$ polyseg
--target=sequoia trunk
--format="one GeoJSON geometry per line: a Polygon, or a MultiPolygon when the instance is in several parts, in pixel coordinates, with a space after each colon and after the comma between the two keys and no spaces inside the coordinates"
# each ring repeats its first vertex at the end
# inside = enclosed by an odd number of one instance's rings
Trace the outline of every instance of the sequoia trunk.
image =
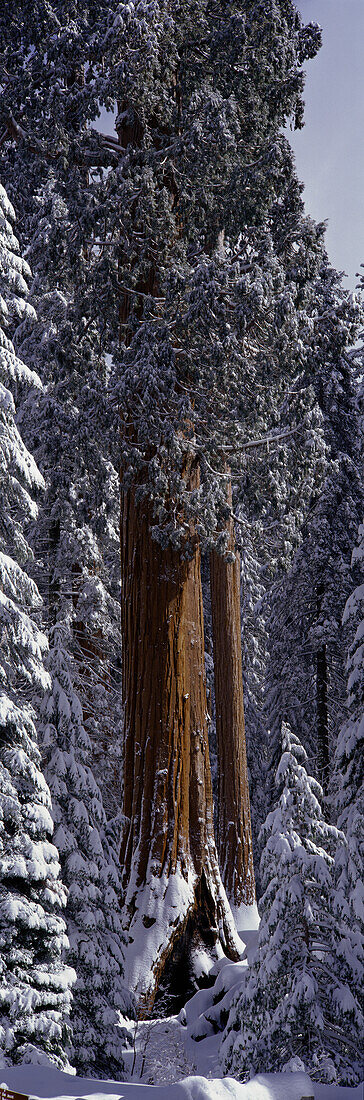
{"type": "Polygon", "coordinates": [[[230,912],[220,879],[214,839],[211,783],[207,731],[200,559],[197,543],[189,559],[170,547],[163,547],[151,537],[151,508],[146,502],[136,504],[133,492],[123,493],[121,522],[122,578],[123,685],[125,705],[124,804],[125,825],[120,855],[125,895],[125,912],[130,939],[126,954],[126,970],[130,986],[150,1005],[164,968],[175,944],[188,928],[191,936],[208,928],[208,938],[221,938],[225,951],[237,958],[237,945],[230,912]]]}
{"type": "Polygon", "coordinates": [[[229,541],[229,550],[235,554],[233,562],[213,551],[210,556],[210,568],[217,736],[218,770],[218,852],[223,881],[230,901],[235,910],[242,904],[249,905],[255,903],[255,889],[249,793],[247,767],[243,697],[240,595],[240,559],[235,547],[233,524],[230,520],[229,541]]]}

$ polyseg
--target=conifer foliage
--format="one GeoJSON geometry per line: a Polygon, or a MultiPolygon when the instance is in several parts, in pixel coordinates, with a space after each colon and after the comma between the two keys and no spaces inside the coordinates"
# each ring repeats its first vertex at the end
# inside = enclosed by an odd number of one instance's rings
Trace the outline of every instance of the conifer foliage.
{"type": "MultiPolygon", "coordinates": [[[[226,464],[239,474],[256,437],[294,433],[310,413],[312,394],[303,398],[305,355],[298,331],[296,270],[301,260],[298,232],[300,198],[289,146],[280,129],[289,118],[302,124],[303,60],[317,51],[320,39],[318,27],[304,27],[291,0],[276,0],[270,5],[197,0],[171,8],[169,1],[128,4],[38,3],[34,12],[12,0],[14,14],[3,60],[14,76],[6,74],[3,110],[4,125],[26,105],[20,158],[53,165],[58,202],[66,203],[68,226],[62,240],[64,270],[71,264],[78,269],[82,314],[89,332],[97,319],[102,350],[112,353],[115,370],[113,399],[121,416],[121,465],[125,489],[135,488],[152,503],[153,535],[182,546],[192,520],[197,520],[200,539],[226,547],[226,464]],[[97,138],[94,129],[99,108],[117,104],[116,139],[97,138]],[[201,484],[189,487],[185,469],[199,467],[201,484]],[[282,259],[282,252],[292,256],[288,279],[282,259]],[[21,63],[25,41],[29,52],[26,67],[21,63]],[[278,227],[283,218],[289,230],[278,227]]],[[[9,169],[16,188],[16,155],[9,169]]],[[[34,185],[33,170],[29,170],[28,195],[34,185]]]]}
{"type": "Polygon", "coordinates": [[[278,738],[282,720],[288,720],[297,731],[310,756],[316,776],[327,794],[338,733],[343,721],[345,706],[345,672],[347,624],[342,619],[346,600],[353,586],[356,566],[351,566],[352,548],[363,510],[363,491],[361,471],[361,437],[357,405],[354,366],[348,350],[357,337],[360,314],[357,303],[342,291],[337,275],[329,265],[324,251],[314,284],[315,302],[315,322],[311,355],[314,367],[314,383],[321,412],[326,455],[326,468],[324,482],[313,485],[302,524],[299,546],[288,564],[287,573],[278,575],[270,595],[269,645],[270,655],[266,682],[267,714],[270,727],[278,738]]]}
{"type": "MultiPolygon", "coordinates": [[[[345,607],[344,618],[352,634],[348,657],[348,685],[347,716],[339,735],[336,754],[335,792],[339,811],[338,822],[346,837],[346,843],[338,848],[336,859],[337,898],[338,910],[351,937],[351,948],[346,957],[346,962],[357,985],[361,1006],[364,1012],[364,977],[363,954],[364,920],[364,892],[363,875],[364,853],[364,583],[359,583],[351,594],[345,607]]],[[[353,553],[353,563],[360,570],[360,581],[363,577],[364,551],[364,526],[360,525],[358,541],[353,553]]]]}
{"type": "Polygon", "coordinates": [[[33,696],[48,687],[49,679],[43,663],[47,640],[37,624],[41,599],[26,570],[31,554],[24,532],[25,525],[37,512],[31,493],[43,484],[43,480],[17,429],[13,392],[19,383],[39,384],[39,379],[18,359],[6,329],[32,308],[26,303],[28,267],[21,259],[13,229],[14,211],[4,191],[0,186],[0,435],[1,461],[0,542],[0,619],[1,641],[0,676],[0,1050],[8,1062],[53,1060],[62,1068],[68,1065],[70,989],[75,974],[62,960],[67,941],[65,923],[62,914],[67,895],[61,882],[58,852],[51,839],[53,830],[49,789],[43,776],[34,723],[33,696]]]}
{"type": "Polygon", "coordinates": [[[88,323],[84,315],[85,304],[81,288],[85,281],[85,262],[81,254],[77,263],[66,251],[71,222],[67,199],[59,196],[52,173],[48,182],[34,198],[35,212],[29,220],[27,253],[35,276],[32,287],[32,300],[37,312],[37,323],[24,322],[16,329],[15,338],[21,355],[39,371],[43,384],[35,402],[23,401],[19,414],[22,431],[46,481],[32,538],[36,557],[41,563],[38,581],[44,601],[44,620],[51,628],[59,616],[69,618],[68,646],[74,659],[73,675],[83,710],[83,720],[92,743],[92,764],[103,794],[104,804],[115,813],[120,802],[120,781],[117,776],[121,746],[116,731],[119,716],[120,674],[116,666],[120,660],[120,591],[118,477],[110,460],[108,399],[105,358],[100,352],[96,325],[88,323]]]}
{"type": "Polygon", "coordinates": [[[342,967],[344,927],[338,922],[334,896],[333,876],[335,849],[343,838],[335,827],[326,822],[321,809],[322,788],[306,771],[307,754],[299,741],[286,725],[283,729],[281,758],[276,775],[277,803],[263,826],[264,847],[261,859],[261,872],[264,894],[261,900],[261,920],[258,952],[245,986],[232,1006],[223,1043],[226,1071],[246,1079],[263,1070],[279,1071],[289,1064],[292,1057],[298,1057],[314,1079],[355,1084],[360,1078],[360,1056],[363,1019],[354,991],[347,982],[347,968],[342,967]]]}
{"type": "Polygon", "coordinates": [[[91,744],[82,722],[82,707],[73,687],[69,654],[70,647],[67,623],[59,623],[54,627],[48,665],[52,679],[52,687],[46,694],[42,708],[41,744],[45,770],[51,792],[55,830],[54,839],[60,855],[63,880],[68,890],[66,913],[67,928],[70,944],[69,959],[78,973],[73,992],[72,1022],[75,1065],[79,1073],[121,1077],[123,1067],[121,1049],[126,1036],[120,1024],[120,1013],[133,1013],[132,1002],[123,982],[123,945],[125,939],[122,931],[119,902],[121,886],[116,856],[112,854],[106,837],[106,820],[101,794],[90,767],[91,744]]]}
{"type": "Polygon", "coordinates": [[[323,245],[324,228],[306,217],[285,125],[303,125],[303,64],[320,47],[319,27],[303,25],[293,0],[10,0],[0,15],[0,121],[7,186],[22,212],[22,233],[35,274],[33,291],[38,320],[26,302],[27,268],[19,257],[8,199],[0,189],[0,424],[4,487],[0,505],[0,614],[3,646],[0,667],[0,850],[1,1042],[10,1061],[44,1057],[66,1064],[70,1010],[74,1061],[78,1072],[121,1077],[122,1013],[134,1013],[123,979],[124,959],[129,985],[149,1008],[179,959],[187,977],[202,946],[238,958],[240,946],[217,860],[225,861],[225,884],[237,900],[253,901],[250,818],[244,748],[236,520],[241,532],[246,589],[244,646],[255,826],[263,819],[262,773],[269,770],[262,687],[269,649],[267,710],[277,765],[273,807],[261,831],[262,918],[258,956],[231,1009],[223,1044],[226,1069],[244,1077],[263,1069],[282,1069],[295,1054],[317,1079],[357,1082],[362,1019],[355,986],[362,980],[360,953],[364,905],[358,879],[362,847],[362,588],[349,598],[343,634],[340,615],[353,583],[349,557],[362,506],[349,343],[356,338],[357,309],[340,290],[323,245]],[[210,551],[219,768],[220,848],[215,841],[208,735],[201,556],[210,551]],[[319,776],[327,783],[330,754],[341,721],[343,636],[354,616],[356,633],[349,654],[349,710],[335,754],[341,832],[324,819],[320,784],[308,774],[306,750],[317,756],[319,776]],[[39,591],[28,575],[29,523],[51,649],[46,672],[39,591]],[[269,621],[252,629],[253,606],[276,574],[269,621]],[[61,908],[66,906],[70,964],[77,970],[71,1012],[71,972],[62,961],[67,942],[61,908]],[[114,137],[97,131],[100,109],[115,113],[114,137]],[[112,776],[120,761],[120,691],[124,708],[123,783],[112,776]],[[243,805],[245,862],[236,858],[243,805]],[[104,813],[116,810],[124,826],[118,835],[104,813]],[[32,704],[39,710],[42,776],[32,704]],[[39,517],[32,496],[43,488],[46,481],[39,517]]]}
{"type": "Polygon", "coordinates": [[[349,648],[347,666],[348,678],[347,716],[339,738],[336,757],[340,777],[339,802],[341,827],[349,831],[353,826],[352,819],[361,811],[357,801],[363,798],[364,767],[363,752],[364,726],[364,586],[362,582],[364,563],[364,525],[360,524],[358,541],[353,553],[353,564],[360,569],[360,582],[348,598],[344,613],[344,621],[349,626],[352,636],[349,648]]]}

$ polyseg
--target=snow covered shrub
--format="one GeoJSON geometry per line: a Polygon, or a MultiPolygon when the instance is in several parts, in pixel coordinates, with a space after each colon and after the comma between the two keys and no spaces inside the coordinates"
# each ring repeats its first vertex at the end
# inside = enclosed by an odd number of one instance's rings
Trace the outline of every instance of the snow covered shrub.
{"type": "Polygon", "coordinates": [[[50,794],[42,772],[31,701],[35,691],[44,690],[50,682],[43,663],[46,640],[35,621],[41,602],[37,589],[26,572],[27,561],[31,556],[23,528],[37,512],[30,493],[43,483],[33,458],[25,447],[15,422],[15,406],[12,391],[19,382],[39,384],[39,380],[17,357],[6,330],[9,324],[31,310],[26,301],[28,269],[18,254],[18,245],[12,229],[14,211],[0,185],[0,452],[1,474],[0,519],[0,954],[0,1051],[6,1063],[51,1061],[62,1068],[68,1068],[70,986],[75,976],[62,960],[67,943],[66,928],[61,912],[66,900],[66,892],[60,881],[58,853],[51,841],[53,829],[50,794]]]}
{"type": "Polygon", "coordinates": [[[120,1021],[121,1014],[133,1015],[132,1001],[123,981],[123,946],[125,939],[121,924],[119,900],[121,893],[119,869],[108,842],[106,820],[100,791],[90,767],[91,751],[90,739],[83,725],[81,704],[73,686],[67,624],[58,623],[53,631],[49,662],[53,685],[45,697],[42,710],[43,722],[41,740],[47,777],[51,791],[55,826],[55,842],[60,854],[63,879],[68,889],[66,916],[70,948],[70,960],[78,973],[73,993],[72,1023],[74,1048],[73,1059],[78,1073],[120,1078],[123,1072],[122,1047],[125,1043],[125,1033],[120,1021]]]}
{"type": "Polygon", "coordinates": [[[262,1070],[280,1071],[295,1057],[299,1057],[312,1077],[319,1080],[354,1083],[360,1079],[360,1035],[363,1022],[358,1003],[346,982],[339,963],[340,947],[345,930],[337,921],[332,875],[336,845],[343,839],[337,829],[325,821],[320,804],[322,791],[318,783],[306,772],[306,751],[286,725],[283,729],[282,754],[276,776],[277,804],[263,826],[264,847],[261,859],[261,870],[264,893],[261,902],[261,919],[257,955],[245,985],[237,995],[231,1008],[222,1044],[225,1071],[245,1080],[262,1070]]]}

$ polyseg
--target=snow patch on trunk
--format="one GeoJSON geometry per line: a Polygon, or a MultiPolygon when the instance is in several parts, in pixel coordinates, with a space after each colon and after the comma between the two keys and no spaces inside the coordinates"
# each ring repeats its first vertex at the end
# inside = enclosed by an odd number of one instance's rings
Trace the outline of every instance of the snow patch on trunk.
{"type": "MultiPolygon", "coordinates": [[[[194,904],[195,873],[189,870],[187,878],[178,867],[175,873],[159,877],[151,875],[142,891],[138,895],[138,908],[128,928],[129,942],[125,950],[125,983],[139,997],[146,997],[154,985],[156,971],[173,938],[173,926],[180,928],[194,904]]],[[[133,885],[131,881],[129,893],[134,894],[133,885]]],[[[127,912],[128,904],[127,897],[125,909],[127,912]]]]}

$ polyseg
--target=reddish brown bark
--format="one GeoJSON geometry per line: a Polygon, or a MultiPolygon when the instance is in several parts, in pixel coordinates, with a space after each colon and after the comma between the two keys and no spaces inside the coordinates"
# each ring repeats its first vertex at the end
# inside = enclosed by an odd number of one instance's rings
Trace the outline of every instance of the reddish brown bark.
{"type": "Polygon", "coordinates": [[[213,551],[210,557],[210,567],[213,637],[218,767],[218,852],[223,882],[230,901],[235,908],[243,904],[253,904],[255,900],[255,890],[249,792],[247,769],[243,693],[241,640],[240,582],[240,559],[235,547],[233,524],[231,519],[229,537],[229,550],[235,554],[235,560],[230,561],[213,551]]]}
{"type": "MultiPolygon", "coordinates": [[[[230,958],[237,955],[230,913],[221,885],[214,839],[212,797],[207,731],[202,604],[199,550],[197,544],[190,559],[170,547],[162,547],[151,538],[151,511],[148,503],[136,504],[133,493],[123,493],[121,522],[122,580],[123,682],[125,706],[124,795],[123,809],[126,821],[120,855],[131,938],[140,934],[140,922],[146,939],[150,927],[155,953],[152,979],[147,977],[143,993],[151,1001],[164,965],[177,938],[184,933],[188,922],[202,933],[206,924],[221,941],[230,958]],[[175,873],[187,883],[188,903],[168,915],[169,927],[158,929],[163,900],[155,882],[160,879],[161,891],[175,873]]],[[[138,985],[133,973],[130,980],[138,985]]]]}
{"type": "MultiPolygon", "coordinates": [[[[136,966],[132,942],[126,960],[130,984],[150,1006],[166,963],[170,960],[176,941],[202,939],[209,945],[219,938],[229,958],[238,958],[239,948],[226,896],[221,883],[214,836],[212,790],[208,743],[200,553],[197,540],[190,555],[160,545],[151,539],[152,507],[146,502],[137,504],[132,490],[121,495],[122,627],[123,651],[123,696],[125,704],[124,803],[125,825],[120,852],[127,919],[131,941],[141,943],[140,924],[153,945],[154,961],[149,978],[143,970],[143,947],[138,946],[136,966]],[[184,878],[186,890],[177,891],[177,904],[162,906],[173,876],[184,878]]],[[[138,313],[137,293],[157,295],[158,275],[152,255],[149,269],[144,260],[145,274],[134,287],[133,313],[138,313]]],[[[120,145],[139,144],[143,135],[137,117],[129,118],[129,122],[119,132],[120,145]]],[[[131,303],[127,290],[120,303],[119,321],[126,342],[131,303]]],[[[179,197],[172,171],[163,180],[175,205],[179,197]]]]}
{"type": "Polygon", "coordinates": [[[189,566],[187,590],[186,623],[186,655],[188,660],[189,690],[189,727],[188,734],[190,743],[189,836],[192,859],[197,872],[201,873],[209,838],[213,834],[212,793],[207,731],[207,711],[206,684],[204,664],[204,637],[203,614],[200,562],[200,553],[198,547],[189,566]]]}
{"type": "Polygon", "coordinates": [[[124,793],[124,813],[130,824],[124,834],[121,852],[124,886],[129,884],[132,859],[136,888],[145,882],[148,864],[157,875],[162,867],[168,873],[175,871],[178,857],[184,861],[188,855],[189,747],[186,736],[189,726],[188,668],[185,645],[186,623],[186,583],[188,567],[171,548],[163,550],[150,536],[150,518],[147,506],[136,506],[133,494],[123,494],[122,530],[122,585],[123,689],[125,704],[124,793]]]}

